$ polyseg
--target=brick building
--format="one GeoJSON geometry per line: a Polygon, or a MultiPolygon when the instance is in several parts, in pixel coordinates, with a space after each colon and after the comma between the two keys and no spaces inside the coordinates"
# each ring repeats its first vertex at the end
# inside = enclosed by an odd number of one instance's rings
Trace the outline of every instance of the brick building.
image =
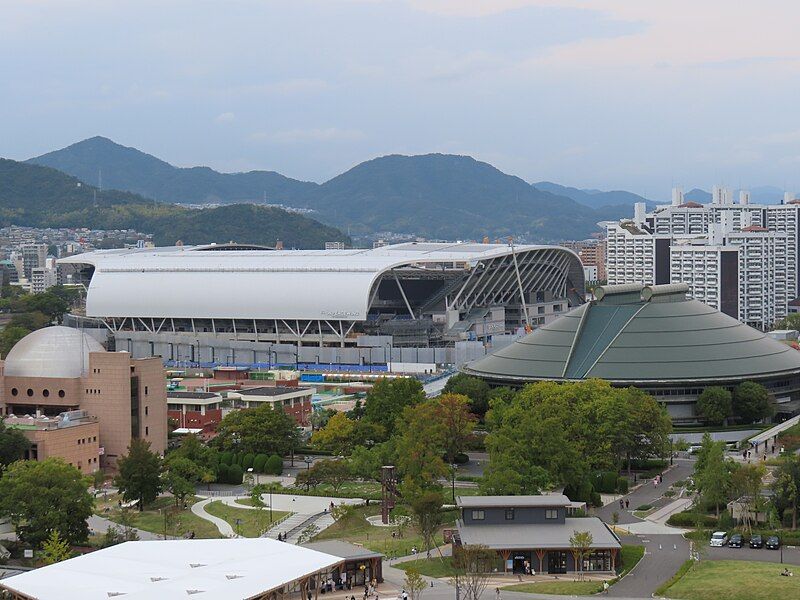
{"type": "Polygon", "coordinates": [[[223,399],[220,394],[212,392],[167,391],[168,418],[173,419],[179,429],[202,429],[201,436],[208,437],[215,432],[217,426],[224,416],[222,406],[223,399]]]}
{"type": "Polygon", "coordinates": [[[76,329],[58,326],[37,330],[19,341],[0,364],[0,415],[24,415],[53,418],[69,411],[81,410],[98,419],[100,466],[113,466],[119,456],[125,455],[132,438],[140,438],[150,442],[152,450],[163,454],[166,447],[167,429],[167,408],[165,382],[161,359],[133,359],[128,352],[107,352],[96,340],[76,329]]]}

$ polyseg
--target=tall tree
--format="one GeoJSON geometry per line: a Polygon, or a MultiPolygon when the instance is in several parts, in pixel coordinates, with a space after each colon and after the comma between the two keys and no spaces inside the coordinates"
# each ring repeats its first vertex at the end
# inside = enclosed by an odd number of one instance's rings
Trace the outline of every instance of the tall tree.
{"type": "Polygon", "coordinates": [[[256,408],[234,411],[227,414],[218,425],[217,435],[214,439],[214,444],[222,450],[258,454],[270,454],[287,455],[297,444],[297,425],[293,417],[286,414],[279,406],[275,409],[266,404],[256,408]]]}
{"type": "Polygon", "coordinates": [[[443,394],[456,394],[466,396],[469,402],[470,411],[474,414],[482,417],[487,411],[489,407],[489,401],[491,389],[485,381],[479,378],[460,373],[449,378],[443,389],[443,394]]]}
{"type": "Polygon", "coordinates": [[[715,507],[715,513],[718,518],[720,506],[728,501],[731,488],[731,470],[724,457],[723,443],[719,442],[714,442],[709,449],[703,468],[697,474],[697,484],[702,497],[706,503],[715,507]]]}
{"type": "Polygon", "coordinates": [[[344,456],[349,455],[352,449],[354,441],[354,435],[356,428],[356,422],[348,418],[345,413],[338,412],[328,419],[327,423],[324,427],[313,434],[311,441],[314,446],[322,450],[330,451],[335,454],[344,456]]]}
{"type": "Polygon", "coordinates": [[[42,560],[45,565],[50,565],[71,558],[72,552],[68,542],[60,536],[58,530],[53,530],[45,541],[42,546],[42,560]]]}
{"type": "Polygon", "coordinates": [[[407,500],[412,512],[412,517],[423,539],[426,551],[426,555],[429,559],[431,550],[435,545],[435,536],[444,521],[444,515],[442,511],[442,497],[441,490],[433,489],[422,490],[418,489],[412,492],[404,491],[404,496],[407,500]]]}
{"type": "Polygon", "coordinates": [[[368,392],[364,409],[364,418],[383,427],[387,434],[394,430],[395,422],[407,406],[412,406],[425,400],[425,394],[421,383],[417,379],[407,378],[388,379],[382,378],[377,381],[372,389],[368,392]]]}
{"type": "Polygon", "coordinates": [[[447,474],[448,470],[442,458],[446,447],[446,432],[440,416],[440,404],[435,400],[429,400],[418,404],[407,406],[397,421],[396,448],[397,466],[404,485],[412,485],[423,489],[437,484],[437,480],[447,474]]]}
{"type": "Polygon", "coordinates": [[[773,488],[776,498],[776,505],[781,515],[790,510],[791,518],[791,524],[792,530],[796,530],[798,521],[798,504],[800,504],[800,457],[796,454],[788,454],[782,457],[781,462],[777,470],[773,488]]]}
{"type": "Polygon", "coordinates": [[[440,422],[444,437],[444,442],[446,461],[450,464],[454,463],[457,456],[466,450],[468,440],[474,429],[476,418],[470,413],[469,400],[466,396],[456,394],[443,394],[435,400],[439,405],[435,415],[440,422]]]}
{"type": "Polygon", "coordinates": [[[452,580],[454,587],[459,588],[466,600],[479,600],[493,575],[486,567],[496,560],[497,552],[485,546],[477,545],[464,545],[454,549],[453,564],[454,574],[452,580]]]}
{"type": "Polygon", "coordinates": [[[751,381],[747,381],[740,384],[735,388],[733,396],[733,412],[745,423],[751,423],[772,416],[774,410],[768,390],[760,384],[751,381]]]}
{"type": "Polygon", "coordinates": [[[55,530],[67,543],[76,545],[86,543],[89,531],[86,520],[92,515],[94,501],[88,490],[88,482],[78,469],[57,458],[49,458],[42,461],[18,461],[9,466],[0,479],[0,516],[9,518],[15,527],[17,536],[23,541],[38,548],[55,530]]]}
{"type": "Polygon", "coordinates": [[[156,500],[163,487],[161,476],[162,461],[160,456],[150,450],[150,443],[140,439],[133,439],[129,447],[127,455],[120,458],[117,463],[118,473],[113,482],[122,494],[125,501],[137,501],[139,510],[143,511],[145,506],[156,500]]]}
{"type": "Polygon", "coordinates": [[[767,469],[762,465],[747,464],[738,466],[731,471],[731,488],[741,505],[742,511],[742,520],[747,531],[752,534],[752,522],[757,521],[758,513],[764,511],[764,499],[762,495],[762,483],[767,469]]]}
{"type": "Polygon", "coordinates": [[[30,443],[23,433],[17,429],[6,427],[2,418],[0,418],[0,473],[8,465],[24,457],[25,453],[30,446],[30,443]]]}
{"type": "Polygon", "coordinates": [[[733,408],[732,401],[732,395],[727,389],[719,386],[711,386],[704,389],[698,398],[697,403],[697,412],[710,423],[715,424],[720,424],[726,419],[731,416],[733,408]]]}

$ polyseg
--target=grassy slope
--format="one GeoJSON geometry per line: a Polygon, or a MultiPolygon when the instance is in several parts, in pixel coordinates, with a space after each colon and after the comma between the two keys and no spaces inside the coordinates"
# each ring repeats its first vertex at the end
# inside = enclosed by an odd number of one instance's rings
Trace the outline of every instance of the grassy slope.
{"type": "MultiPolygon", "coordinates": [[[[167,530],[168,536],[181,536],[189,531],[195,531],[195,538],[218,538],[223,537],[212,523],[195,515],[188,508],[170,514],[167,530]]],[[[162,535],[164,531],[164,517],[160,509],[166,508],[174,510],[174,499],[169,497],[160,498],[141,513],[132,508],[131,513],[134,521],[133,526],[139,529],[162,535]]],[[[120,523],[120,511],[115,509],[107,513],[101,513],[104,518],[120,523]]],[[[189,506],[198,500],[192,497],[188,501],[189,506]]]]}
{"type": "Polygon", "coordinates": [[[551,582],[529,583],[506,586],[502,587],[505,590],[519,592],[561,595],[586,595],[598,593],[603,589],[602,582],[594,581],[556,581],[551,582]]]}
{"type": "MultiPolygon", "coordinates": [[[[238,531],[243,537],[259,537],[264,530],[270,526],[270,514],[268,508],[261,511],[256,510],[232,507],[220,501],[214,501],[205,506],[205,510],[210,514],[225,520],[237,531],[236,520],[237,518],[241,520],[238,531]]],[[[273,522],[279,520],[289,513],[284,511],[272,511],[273,522]]]]}
{"type": "Polygon", "coordinates": [[[665,591],[666,597],[685,600],[771,600],[800,598],[800,577],[780,577],[783,566],[775,563],[736,561],[702,561],[691,568],[665,591]]]}

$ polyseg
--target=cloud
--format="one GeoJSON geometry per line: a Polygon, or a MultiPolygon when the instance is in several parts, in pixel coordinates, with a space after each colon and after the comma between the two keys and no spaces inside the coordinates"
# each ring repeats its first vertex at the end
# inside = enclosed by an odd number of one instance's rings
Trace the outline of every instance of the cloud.
{"type": "Polygon", "coordinates": [[[229,123],[235,120],[235,114],[232,112],[223,112],[214,118],[214,122],[222,124],[225,123],[229,123]]]}
{"type": "Polygon", "coordinates": [[[234,86],[230,88],[226,88],[225,93],[232,93],[236,95],[260,95],[279,96],[298,95],[316,93],[326,90],[330,87],[328,83],[322,79],[312,78],[295,78],[285,80],[238,86],[234,86]]]}
{"type": "Polygon", "coordinates": [[[326,128],[294,129],[275,132],[258,132],[251,135],[250,139],[254,141],[264,141],[279,144],[294,144],[312,142],[343,142],[363,140],[366,136],[362,131],[355,129],[343,129],[332,127],[326,128]]]}

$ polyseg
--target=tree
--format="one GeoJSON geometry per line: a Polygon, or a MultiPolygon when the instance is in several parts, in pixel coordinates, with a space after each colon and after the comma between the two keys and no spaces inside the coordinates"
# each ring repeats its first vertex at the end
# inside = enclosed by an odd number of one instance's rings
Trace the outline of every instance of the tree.
{"type": "Polygon", "coordinates": [[[424,591],[428,585],[426,581],[419,572],[419,571],[412,567],[405,570],[404,589],[407,590],[411,600],[420,600],[424,591]]]}
{"type": "Polygon", "coordinates": [[[796,454],[788,454],[782,457],[781,462],[777,470],[773,489],[775,493],[775,504],[781,516],[788,510],[791,515],[791,524],[792,530],[797,530],[798,514],[798,505],[800,502],[800,457],[796,454]]]}
{"type": "Polygon", "coordinates": [[[73,555],[69,545],[66,540],[62,538],[57,530],[53,530],[42,545],[42,560],[45,565],[50,565],[68,559],[73,555]]]}
{"type": "Polygon", "coordinates": [[[732,414],[732,394],[726,389],[719,386],[711,386],[704,389],[698,398],[697,403],[697,410],[699,414],[709,422],[713,424],[720,424],[732,414]]]}
{"type": "Polygon", "coordinates": [[[437,400],[429,400],[417,404],[406,406],[397,422],[397,433],[395,437],[397,466],[404,485],[417,487],[421,489],[437,485],[437,480],[448,474],[448,469],[443,460],[447,440],[443,422],[440,417],[440,405],[437,400]]]}
{"type": "Polygon", "coordinates": [[[590,531],[585,531],[581,532],[576,530],[570,538],[570,543],[571,551],[574,557],[575,563],[580,573],[580,577],[582,580],[584,576],[583,567],[583,558],[590,553],[593,542],[593,537],[590,531]]]}
{"type": "Polygon", "coordinates": [[[766,474],[766,468],[762,465],[738,465],[731,473],[731,487],[742,507],[742,518],[745,528],[752,534],[752,522],[757,520],[758,513],[765,509],[761,491],[763,478],[766,474]]]}
{"type": "Polygon", "coordinates": [[[31,444],[22,432],[14,428],[6,427],[2,418],[0,418],[0,473],[8,465],[24,457],[26,452],[31,444]]]}
{"type": "Polygon", "coordinates": [[[8,517],[14,526],[19,539],[38,548],[55,530],[69,545],[85,544],[89,531],[86,520],[92,515],[94,501],[88,490],[88,483],[78,469],[57,458],[49,458],[42,461],[19,461],[10,465],[0,479],[0,517],[8,517]]]}
{"type": "Polygon", "coordinates": [[[343,483],[350,479],[351,475],[350,469],[347,461],[343,460],[334,460],[326,459],[316,461],[309,469],[300,472],[296,478],[296,484],[304,486],[308,489],[322,483],[330,485],[337,491],[343,483]]]}
{"type": "Polygon", "coordinates": [[[329,451],[336,455],[340,455],[345,456],[350,454],[353,446],[356,423],[347,417],[344,413],[339,412],[328,419],[327,423],[324,427],[313,434],[311,441],[314,446],[322,450],[329,451]]]}
{"type": "Polygon", "coordinates": [[[351,454],[349,459],[350,469],[353,476],[365,480],[381,481],[381,466],[395,464],[396,460],[395,444],[393,438],[387,441],[368,448],[364,446],[356,446],[351,454]]]}
{"type": "Polygon", "coordinates": [[[735,388],[733,396],[733,412],[745,423],[751,423],[772,416],[774,410],[768,390],[763,386],[755,382],[747,381],[740,384],[735,388]]]}
{"type": "Polygon", "coordinates": [[[487,411],[489,407],[489,401],[491,389],[485,381],[477,377],[466,375],[467,374],[458,373],[449,378],[443,389],[443,394],[453,394],[462,395],[468,398],[470,411],[474,414],[482,417],[487,411]]]}
{"type": "Polygon", "coordinates": [[[23,327],[15,326],[6,326],[0,334],[0,354],[6,356],[13,347],[14,345],[31,332],[31,331],[23,327]]]}
{"type": "Polygon", "coordinates": [[[143,511],[145,506],[155,501],[164,486],[161,479],[162,461],[160,456],[150,450],[150,443],[140,439],[134,439],[129,446],[127,455],[120,458],[117,463],[118,473],[114,480],[114,484],[121,492],[125,501],[137,501],[139,510],[143,511]]]}
{"type": "Polygon", "coordinates": [[[217,435],[212,442],[222,450],[259,454],[260,453],[286,455],[297,445],[297,425],[294,418],[284,412],[281,407],[273,408],[267,404],[255,408],[233,411],[227,414],[218,425],[217,435]]]}
{"type": "Polygon", "coordinates": [[[774,329],[779,329],[800,330],[800,313],[790,313],[785,317],[777,322],[774,329]]]}
{"type": "Polygon", "coordinates": [[[418,490],[408,493],[408,489],[404,493],[412,512],[412,517],[423,539],[426,551],[426,556],[430,558],[430,551],[435,545],[435,536],[444,521],[442,510],[442,497],[441,490],[429,489],[425,490],[418,490]]]}
{"type": "Polygon", "coordinates": [[[381,425],[386,433],[394,430],[396,421],[406,407],[425,401],[425,395],[422,384],[417,380],[412,378],[382,379],[377,381],[367,395],[363,418],[373,423],[381,425]]]}
{"type": "Polygon", "coordinates": [[[469,411],[469,400],[466,396],[455,394],[444,394],[438,398],[438,404],[437,417],[440,421],[444,436],[444,446],[447,464],[454,464],[457,456],[466,449],[468,440],[474,429],[476,419],[469,411]]]}
{"type": "Polygon", "coordinates": [[[454,576],[452,580],[454,586],[459,588],[466,600],[479,600],[486,588],[493,573],[485,567],[491,564],[496,558],[496,552],[483,545],[464,545],[454,548],[453,561],[454,576]]]}
{"type": "Polygon", "coordinates": [[[267,474],[277,475],[281,475],[283,471],[283,461],[280,456],[274,454],[268,457],[265,463],[265,467],[264,469],[267,474]]]}
{"type": "Polygon", "coordinates": [[[715,514],[719,518],[719,507],[728,501],[731,485],[731,470],[724,458],[723,442],[713,442],[708,451],[701,471],[697,472],[696,483],[702,497],[706,503],[715,507],[715,514]]]}

